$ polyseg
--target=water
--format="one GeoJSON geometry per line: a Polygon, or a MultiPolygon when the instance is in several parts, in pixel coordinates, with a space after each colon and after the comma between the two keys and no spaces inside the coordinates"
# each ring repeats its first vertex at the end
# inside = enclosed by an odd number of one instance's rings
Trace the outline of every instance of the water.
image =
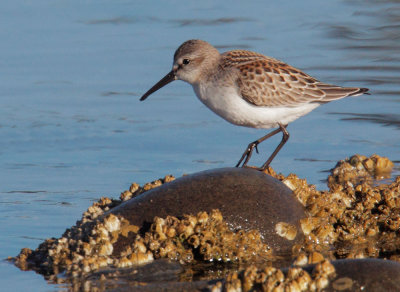
{"type": "MultiPolygon", "coordinates": [[[[185,40],[195,38],[207,40],[223,51],[236,48],[250,49],[275,57],[303,70],[323,81],[348,86],[370,87],[372,95],[341,100],[324,105],[288,126],[292,137],[271,165],[284,174],[294,172],[323,189],[328,170],[339,160],[356,153],[367,155],[375,153],[400,161],[400,7],[397,1],[272,1],[234,2],[228,5],[224,2],[206,1],[197,2],[177,1],[54,1],[37,1],[1,1],[0,6],[0,90],[0,258],[17,255],[22,247],[36,248],[47,237],[59,237],[67,227],[73,225],[87,207],[101,196],[116,197],[133,182],[143,183],[171,173],[178,176],[207,169],[234,165],[249,142],[264,135],[264,131],[237,127],[229,124],[204,107],[195,97],[190,86],[182,82],[174,82],[142,102],[137,101],[143,93],[170,70],[174,50],[185,40]]],[[[56,291],[59,287],[47,284],[42,277],[32,272],[22,272],[3,260],[0,264],[0,288],[5,291],[56,291]]],[[[260,155],[255,155],[253,164],[262,164],[281,138],[277,137],[260,146],[260,155]]]]}

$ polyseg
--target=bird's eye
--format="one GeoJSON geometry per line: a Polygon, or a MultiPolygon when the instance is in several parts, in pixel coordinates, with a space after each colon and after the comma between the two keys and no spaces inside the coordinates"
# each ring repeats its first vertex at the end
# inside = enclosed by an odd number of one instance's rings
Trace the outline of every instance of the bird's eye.
{"type": "Polygon", "coordinates": [[[188,59],[183,59],[182,63],[185,65],[189,64],[190,62],[190,60],[188,59]]]}

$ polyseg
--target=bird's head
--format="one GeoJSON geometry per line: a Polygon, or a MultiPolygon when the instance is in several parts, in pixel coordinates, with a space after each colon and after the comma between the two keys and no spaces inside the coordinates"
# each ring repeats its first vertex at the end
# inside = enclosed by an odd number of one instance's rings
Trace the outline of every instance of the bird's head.
{"type": "Polygon", "coordinates": [[[143,95],[140,100],[142,101],[148,97],[148,96],[169,83],[175,80],[183,80],[193,85],[201,81],[216,64],[217,64],[220,57],[218,50],[208,43],[201,40],[190,40],[183,43],[175,52],[174,57],[173,67],[171,71],[143,95]]]}

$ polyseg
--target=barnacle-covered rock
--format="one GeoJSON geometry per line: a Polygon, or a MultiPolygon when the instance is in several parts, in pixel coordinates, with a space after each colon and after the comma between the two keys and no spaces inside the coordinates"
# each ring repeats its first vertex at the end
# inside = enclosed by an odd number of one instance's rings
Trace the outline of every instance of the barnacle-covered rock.
{"type": "MultiPolygon", "coordinates": [[[[201,269],[202,279],[220,279],[217,284],[198,281],[187,284],[168,283],[170,291],[192,287],[211,287],[211,291],[301,291],[336,290],[383,287],[388,291],[397,291],[399,283],[390,279],[398,279],[400,264],[391,261],[375,260],[369,258],[385,258],[400,262],[400,177],[381,183],[378,178],[386,177],[393,165],[388,159],[374,155],[368,158],[360,155],[355,155],[348,160],[339,162],[329,178],[329,190],[319,191],[312,185],[292,174],[285,176],[275,173],[271,167],[267,172],[283,183],[281,184],[258,171],[247,169],[234,169],[216,170],[178,179],[175,183],[184,183],[181,191],[173,184],[164,184],[175,179],[169,176],[141,186],[133,183],[128,190],[121,193],[120,201],[103,197],[86,211],[76,225],[66,230],[60,238],[47,239],[36,250],[22,249],[20,254],[13,259],[16,265],[25,270],[33,268],[48,276],[53,282],[62,283],[56,275],[63,272],[81,290],[103,287],[119,287],[124,280],[131,289],[132,281],[154,281],[156,273],[140,275],[149,265],[155,269],[166,259],[183,265],[183,272],[179,277],[173,273],[174,280],[189,281],[197,278],[201,269]],[[277,244],[276,238],[281,238],[288,245],[282,250],[274,248],[277,244]],[[293,192],[293,196],[280,189],[284,183],[293,192]],[[277,190],[267,186],[272,184],[279,187],[275,195],[270,194],[277,190]],[[293,217],[290,210],[302,210],[293,217]],[[287,264],[292,266],[286,269],[279,269],[287,264]],[[282,205],[295,204],[290,207],[284,205],[282,217],[282,205]],[[215,209],[221,205],[222,212],[215,209]],[[195,190],[193,195],[187,190],[195,190]]],[[[147,287],[148,291],[157,291],[160,287],[153,283],[139,288],[147,287]]]]}
{"type": "Polygon", "coordinates": [[[126,268],[151,262],[155,259],[165,258],[185,264],[199,261],[214,262],[212,261],[242,263],[257,260],[267,261],[274,259],[270,247],[263,242],[260,233],[255,230],[246,231],[242,230],[231,230],[218,210],[214,210],[209,213],[200,211],[197,215],[184,215],[181,219],[171,216],[165,218],[155,217],[149,229],[143,236],[139,234],[139,227],[130,225],[125,218],[110,213],[102,219],[91,223],[91,232],[87,234],[73,232],[68,234],[81,234],[81,238],[64,236],[59,239],[48,240],[39,246],[38,250],[23,249],[14,262],[21,268],[28,269],[29,265],[43,273],[50,274],[57,274],[65,270],[67,275],[74,278],[93,272],[105,267],[114,268],[126,268]],[[117,253],[113,246],[120,242],[125,242],[125,248],[117,253]],[[128,235],[134,240],[126,242],[128,235]]]}
{"type": "MultiPolygon", "coordinates": [[[[300,229],[300,219],[307,217],[304,208],[293,195],[292,191],[278,180],[257,170],[245,168],[223,168],[210,170],[184,176],[169,183],[140,194],[112,209],[109,213],[120,215],[130,221],[131,224],[141,226],[150,223],[155,216],[162,218],[169,216],[181,217],[185,214],[196,214],[201,211],[211,212],[214,208],[219,210],[232,229],[240,229],[247,230],[256,229],[261,233],[264,242],[276,251],[286,252],[290,251],[293,245],[301,242],[304,235],[300,232],[292,232],[300,229]],[[276,234],[276,225],[281,221],[293,226],[289,238],[276,234]]],[[[185,234],[180,233],[182,237],[190,237],[192,231],[187,228],[185,234]]],[[[119,245],[115,247],[117,252],[120,248],[119,245]]],[[[150,185],[159,183],[154,182],[150,185]]]]}
{"type": "Polygon", "coordinates": [[[196,215],[185,215],[181,220],[172,216],[168,216],[164,219],[155,217],[149,231],[145,234],[143,242],[154,255],[156,259],[166,257],[172,260],[177,260],[183,263],[189,263],[195,260],[214,261],[233,261],[246,262],[251,260],[255,256],[266,259],[271,255],[271,251],[269,247],[262,242],[260,234],[256,231],[252,231],[246,232],[239,230],[235,232],[230,230],[227,224],[218,210],[214,210],[210,213],[200,212],[196,215]]]}
{"type": "Polygon", "coordinates": [[[332,187],[333,185],[338,184],[343,186],[343,187],[356,185],[364,181],[370,181],[373,179],[379,179],[386,178],[390,177],[390,174],[394,165],[388,158],[379,156],[375,154],[369,157],[369,158],[365,156],[356,154],[349,158],[348,159],[339,161],[334,169],[328,179],[328,186],[332,187]]]}
{"type": "Polygon", "coordinates": [[[301,268],[296,267],[292,267],[284,271],[273,267],[258,268],[255,266],[250,266],[243,270],[238,272],[234,272],[227,276],[225,280],[218,284],[218,283],[209,289],[212,291],[263,291],[267,292],[278,291],[320,291],[328,286],[330,280],[334,278],[335,274],[335,268],[329,261],[325,260],[313,267],[311,272],[301,268]]]}
{"type": "Polygon", "coordinates": [[[231,273],[223,280],[210,287],[208,291],[263,291],[267,292],[278,291],[359,291],[363,290],[368,291],[399,291],[400,287],[399,276],[400,278],[400,264],[395,262],[375,259],[349,260],[342,260],[330,261],[323,259],[318,264],[301,267],[292,267],[285,269],[278,269],[271,267],[262,267],[250,266],[240,271],[231,273]]]}

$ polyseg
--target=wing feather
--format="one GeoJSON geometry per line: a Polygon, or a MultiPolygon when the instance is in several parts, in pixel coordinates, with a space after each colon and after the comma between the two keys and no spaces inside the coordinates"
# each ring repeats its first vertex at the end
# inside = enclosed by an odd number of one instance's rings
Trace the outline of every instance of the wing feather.
{"type": "Polygon", "coordinates": [[[236,82],[240,89],[241,96],[248,102],[258,106],[281,107],[293,107],[307,103],[323,103],[353,95],[358,95],[369,91],[364,88],[350,88],[337,86],[323,83],[303,72],[295,68],[276,59],[272,58],[253,52],[241,50],[234,50],[222,54],[224,68],[234,68],[240,70],[236,82]]]}

